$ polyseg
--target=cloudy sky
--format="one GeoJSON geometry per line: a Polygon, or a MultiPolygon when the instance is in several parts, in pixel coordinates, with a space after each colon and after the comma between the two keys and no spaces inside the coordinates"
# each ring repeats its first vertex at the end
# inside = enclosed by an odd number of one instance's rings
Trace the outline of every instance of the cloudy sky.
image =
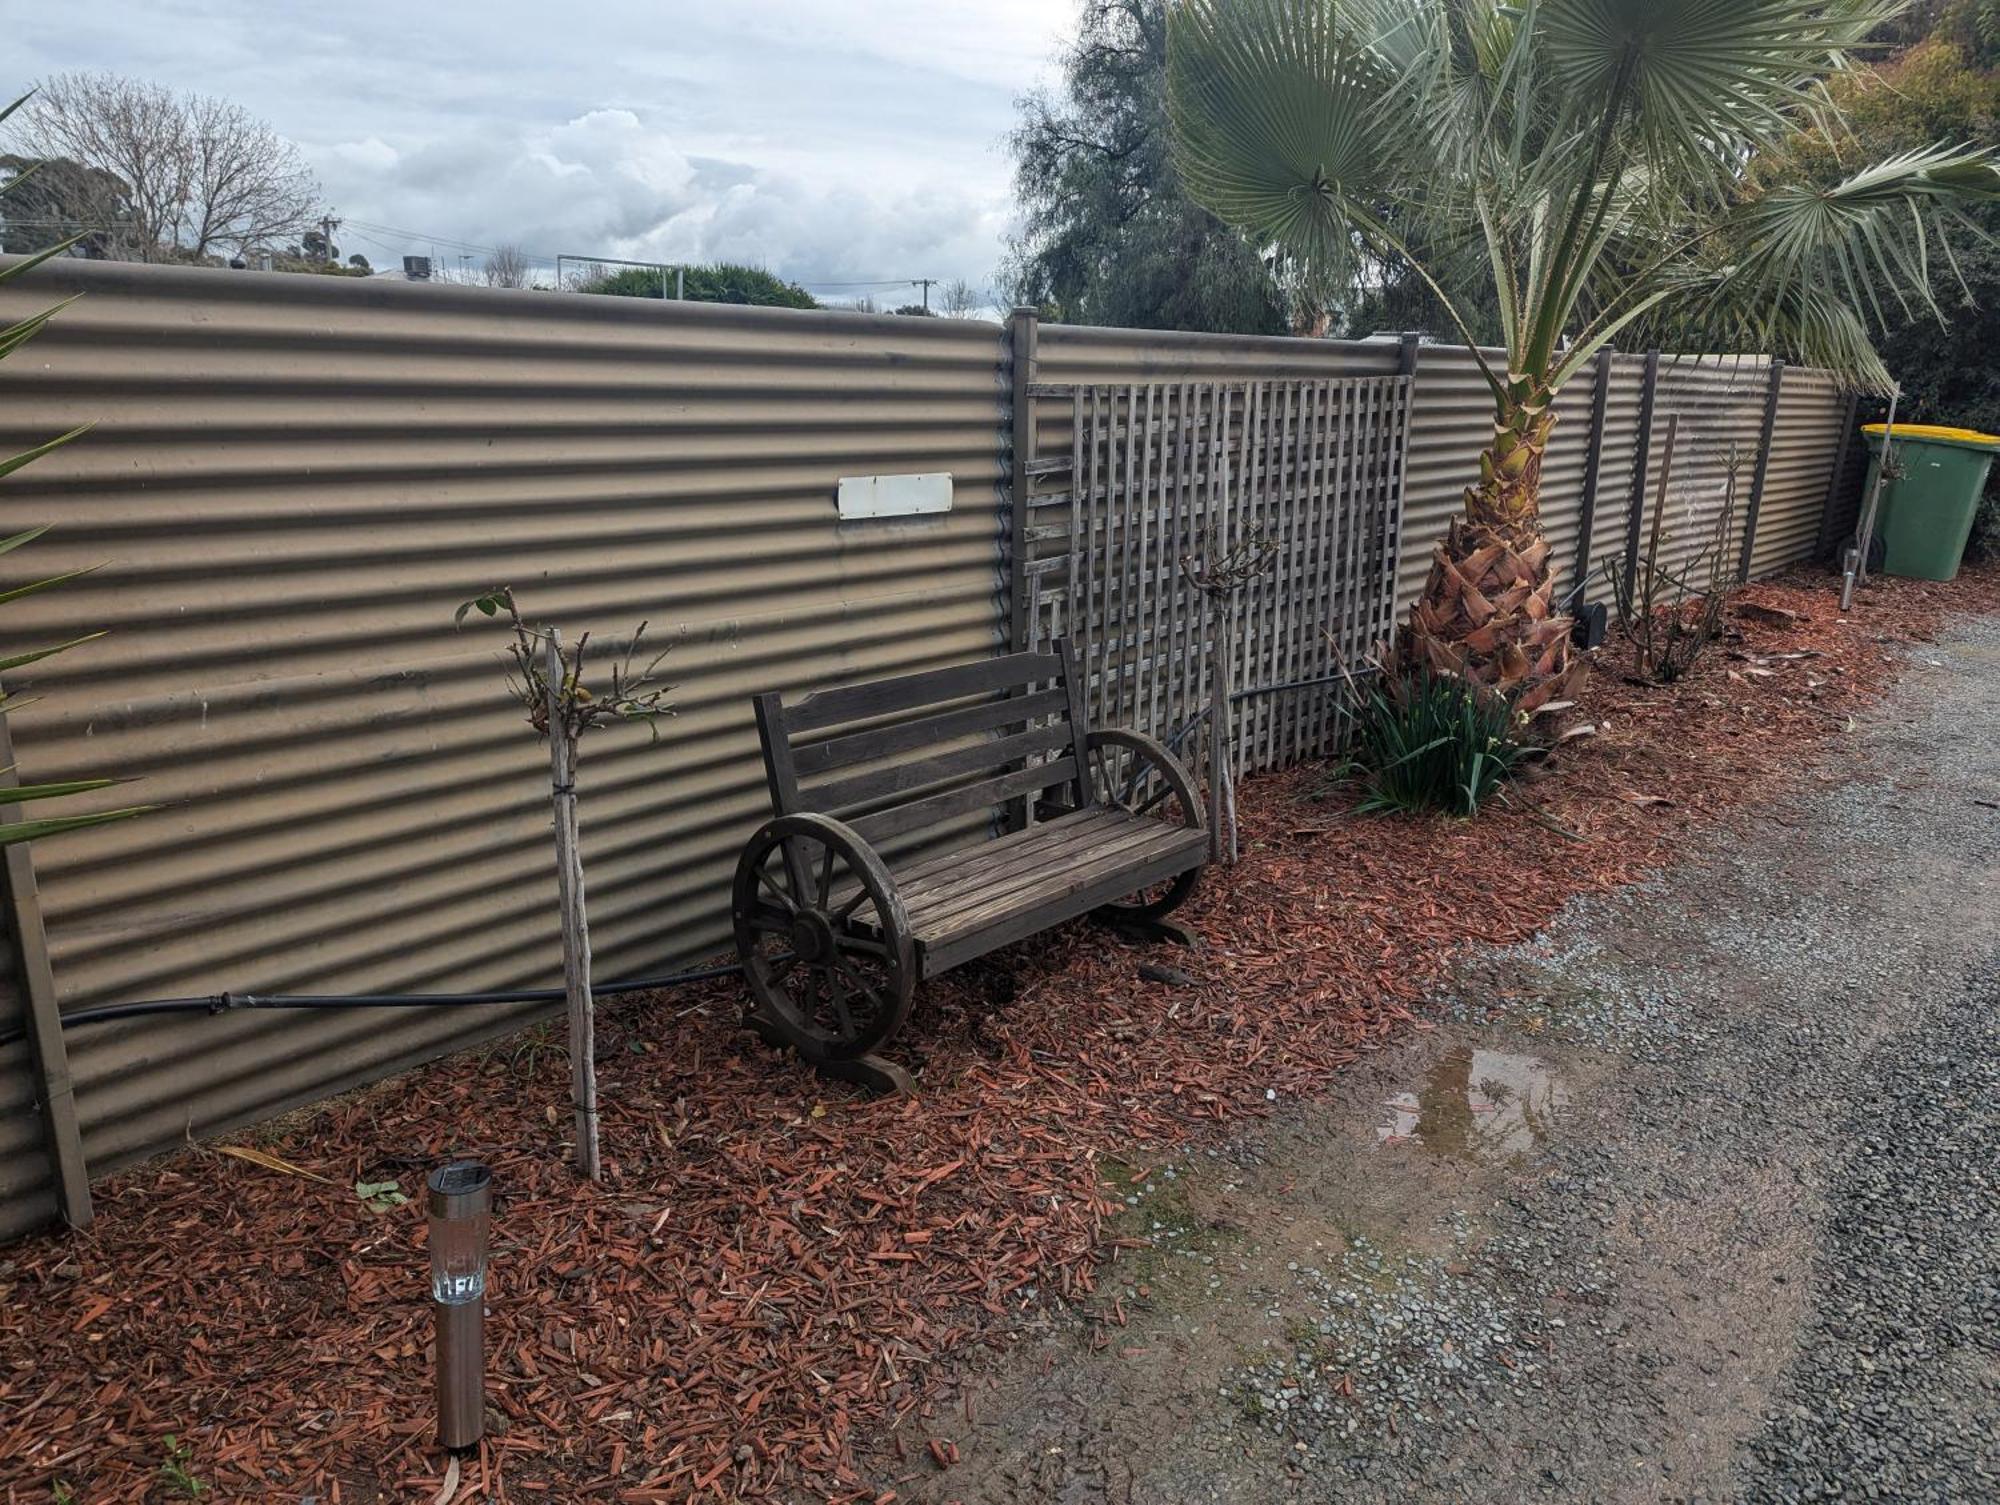
{"type": "MultiPolygon", "coordinates": [[[[18,82],[70,69],[106,69],[241,102],[301,145],[346,226],[335,239],[381,266],[408,252],[456,256],[509,241],[540,257],[579,253],[663,261],[726,259],[756,263],[840,297],[855,291],[830,284],[923,277],[990,282],[1010,221],[1010,168],[1004,144],[1019,94],[1047,78],[1076,11],[1072,0],[410,0],[88,0],[88,4],[22,5],[7,23],[18,82]]],[[[890,303],[911,295],[907,288],[874,288],[890,303]]]]}

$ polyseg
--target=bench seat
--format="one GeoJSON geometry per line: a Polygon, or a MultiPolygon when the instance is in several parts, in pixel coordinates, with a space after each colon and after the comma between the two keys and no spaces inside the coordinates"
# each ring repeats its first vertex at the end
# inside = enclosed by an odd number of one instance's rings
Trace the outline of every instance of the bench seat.
{"type": "Polygon", "coordinates": [[[892,868],[926,977],[936,975],[965,960],[1092,911],[1138,889],[1203,865],[1208,841],[1202,829],[1167,825],[1114,808],[1094,807],[1064,815],[993,841],[892,868]]]}

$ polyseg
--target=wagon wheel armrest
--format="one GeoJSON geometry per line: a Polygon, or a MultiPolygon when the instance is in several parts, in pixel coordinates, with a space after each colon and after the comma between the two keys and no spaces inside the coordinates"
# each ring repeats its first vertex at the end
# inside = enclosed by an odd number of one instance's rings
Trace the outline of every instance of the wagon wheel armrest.
{"type": "Polygon", "coordinates": [[[1123,728],[1092,729],[1086,736],[1086,752],[1092,766],[1086,770],[1098,799],[1148,815],[1161,806],[1193,829],[1205,829],[1204,807],[1190,771],[1161,741],[1147,734],[1123,728]]]}
{"type": "Polygon", "coordinates": [[[798,811],[766,821],[759,834],[782,823],[788,831],[815,839],[823,834],[826,843],[853,853],[857,861],[870,868],[891,899],[900,906],[900,897],[891,871],[871,844],[851,825],[833,816],[814,811],[798,811]]]}

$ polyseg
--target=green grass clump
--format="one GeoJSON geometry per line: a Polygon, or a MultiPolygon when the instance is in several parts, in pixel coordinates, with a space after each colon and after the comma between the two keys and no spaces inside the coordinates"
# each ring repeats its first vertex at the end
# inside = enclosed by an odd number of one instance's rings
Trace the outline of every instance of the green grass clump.
{"type": "Polygon", "coordinates": [[[1470,817],[1499,790],[1521,759],[1525,749],[1515,734],[1515,717],[1506,700],[1461,679],[1421,670],[1394,678],[1378,678],[1358,709],[1346,772],[1360,777],[1365,791],[1359,809],[1370,812],[1439,810],[1470,817]]]}

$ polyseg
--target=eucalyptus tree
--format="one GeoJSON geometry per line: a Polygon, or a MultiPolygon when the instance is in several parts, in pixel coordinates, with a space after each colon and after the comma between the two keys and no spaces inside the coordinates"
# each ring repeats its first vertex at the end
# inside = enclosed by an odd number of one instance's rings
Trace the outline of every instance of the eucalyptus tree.
{"type": "Polygon", "coordinates": [[[1838,107],[1824,82],[1855,64],[1854,49],[1901,6],[1869,0],[1177,0],[1170,15],[1168,101],[1178,167],[1193,197],[1335,287],[1387,259],[1410,266],[1437,296],[1492,392],[1494,427],[1397,647],[1399,662],[1467,676],[1532,711],[1562,690],[1570,674],[1569,633],[1539,517],[1540,471],[1559,391],[1620,334],[1664,331],[1677,348],[1768,352],[1835,370],[1859,386],[1883,387],[1889,378],[1869,339],[1889,310],[1934,306],[1930,279],[1969,200],[2000,194],[1992,153],[1950,142],[1901,152],[1826,184],[1783,170],[1783,145],[1804,128],[1839,131],[1838,107]],[[1482,264],[1499,312],[1505,359],[1480,353],[1441,260],[1470,250],[1482,264]]]}

